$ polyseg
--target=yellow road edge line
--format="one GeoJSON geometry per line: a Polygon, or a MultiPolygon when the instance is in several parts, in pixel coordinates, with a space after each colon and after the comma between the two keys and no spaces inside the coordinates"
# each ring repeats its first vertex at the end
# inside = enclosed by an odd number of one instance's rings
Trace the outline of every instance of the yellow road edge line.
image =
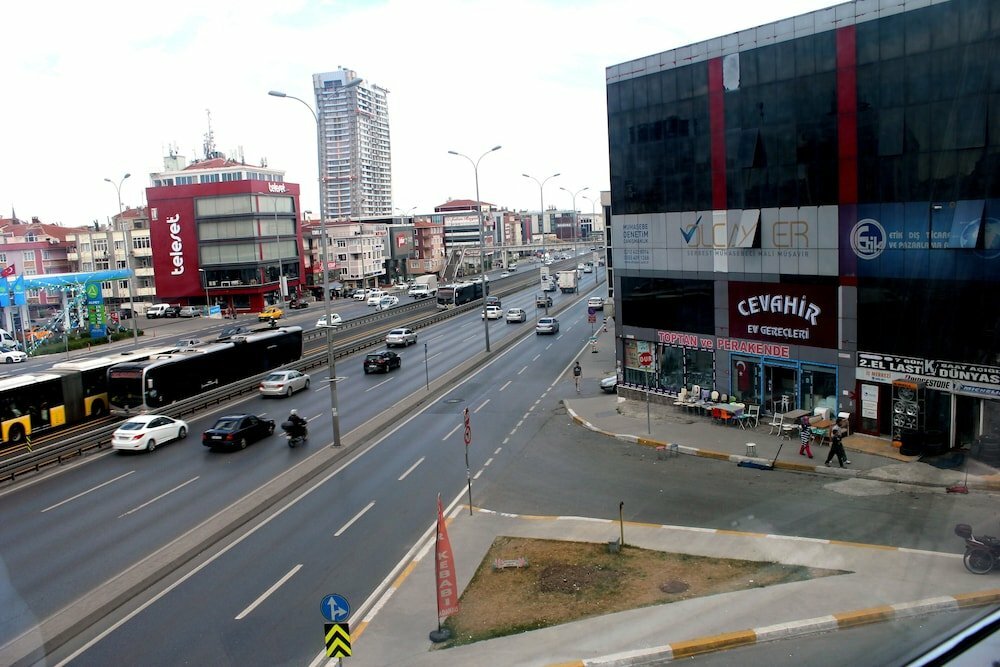
{"type": "Polygon", "coordinates": [[[828,541],[830,545],[846,546],[853,547],[889,551],[898,551],[899,547],[893,546],[881,545],[838,540],[832,539],[828,541]]]}
{"type": "Polygon", "coordinates": [[[958,594],[952,596],[961,608],[979,606],[1000,602],[1000,588],[982,591],[958,594]]]}
{"type": "Polygon", "coordinates": [[[752,645],[756,643],[756,633],[752,630],[743,630],[669,644],[674,659],[692,656],[713,651],[741,646],[752,645]]]}
{"type": "Polygon", "coordinates": [[[837,613],[833,614],[840,629],[871,623],[887,620],[894,620],[896,611],[892,606],[886,605],[885,605],[841,613],[837,613]]]}

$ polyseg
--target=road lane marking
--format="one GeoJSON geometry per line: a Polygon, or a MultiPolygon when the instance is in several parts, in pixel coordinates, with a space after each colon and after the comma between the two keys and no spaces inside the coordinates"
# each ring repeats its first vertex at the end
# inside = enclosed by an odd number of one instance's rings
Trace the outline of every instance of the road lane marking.
{"type": "Polygon", "coordinates": [[[503,391],[505,388],[511,384],[512,384],[512,380],[509,380],[501,387],[499,391],[503,391]]]}
{"type": "Polygon", "coordinates": [[[473,476],[473,480],[478,480],[484,471],[485,470],[481,469],[473,476]]]}
{"type": "Polygon", "coordinates": [[[484,467],[487,467],[492,463],[493,459],[491,456],[484,464],[484,467]]]}
{"type": "Polygon", "coordinates": [[[136,507],[118,516],[118,518],[122,518],[140,510],[170,494],[199,479],[201,476],[196,476],[159,495],[136,507]]]}
{"type": "MultiPolygon", "coordinates": [[[[495,451],[494,452],[494,456],[498,455],[501,452],[502,448],[503,447],[497,447],[495,451]]],[[[509,438],[505,438],[503,442],[504,442],[505,445],[508,439],[509,438]]]]}
{"type": "Polygon", "coordinates": [[[368,392],[378,388],[395,378],[390,377],[375,385],[365,390],[365,392],[368,392]]]}
{"type": "Polygon", "coordinates": [[[517,372],[518,375],[522,374],[528,367],[529,366],[525,366],[517,372]]]}
{"type": "Polygon", "coordinates": [[[539,354],[538,354],[533,357],[532,361],[535,361],[539,359],[541,355],[539,354]]]}
{"type": "Polygon", "coordinates": [[[546,347],[545,349],[547,350],[551,348],[553,344],[554,343],[549,343],[546,347]]]}
{"type": "MultiPolygon", "coordinates": [[[[329,377],[325,377],[320,382],[325,385],[313,390],[314,393],[317,393],[328,390],[328,386],[330,383],[329,377]]],[[[334,381],[337,382],[347,379],[347,377],[338,375],[334,381]]]]}
{"type": "Polygon", "coordinates": [[[89,489],[57,503],[46,508],[40,511],[43,513],[79,498],[91,492],[101,488],[134,473],[136,470],[132,470],[109,480],[89,489]]]}
{"type": "Polygon", "coordinates": [[[427,357],[427,361],[434,359],[434,358],[444,353],[441,352],[437,352],[439,353],[436,353],[427,357]]]}
{"type": "Polygon", "coordinates": [[[335,537],[339,537],[342,534],[353,524],[365,514],[369,510],[375,505],[375,501],[371,501],[368,505],[359,512],[349,521],[334,534],[335,537]]]}
{"type": "Polygon", "coordinates": [[[276,582],[239,614],[235,618],[235,620],[241,620],[253,611],[257,606],[263,602],[275,591],[302,568],[303,564],[298,564],[276,582]]]}
{"type": "Polygon", "coordinates": [[[483,403],[474,410],[474,413],[477,413],[490,402],[490,399],[486,399],[483,403]]]}
{"type": "Polygon", "coordinates": [[[411,472],[425,460],[425,457],[422,457],[418,460],[408,469],[399,477],[397,481],[401,481],[407,477],[411,472]]]}
{"type": "Polygon", "coordinates": [[[463,424],[458,424],[447,434],[442,438],[442,442],[446,442],[457,430],[463,426],[463,424]]]}

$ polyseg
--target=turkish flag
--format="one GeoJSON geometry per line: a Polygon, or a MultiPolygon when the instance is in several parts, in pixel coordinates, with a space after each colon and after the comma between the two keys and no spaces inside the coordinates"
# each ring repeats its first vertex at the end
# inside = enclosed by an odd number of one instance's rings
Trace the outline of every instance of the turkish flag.
{"type": "Polygon", "coordinates": [[[441,499],[439,493],[437,501],[438,514],[435,550],[435,580],[438,614],[439,621],[459,611],[457,580],[452,550],[443,513],[441,499]]]}
{"type": "Polygon", "coordinates": [[[0,277],[8,277],[14,275],[16,270],[14,265],[11,264],[4,268],[0,272],[0,277]]]}

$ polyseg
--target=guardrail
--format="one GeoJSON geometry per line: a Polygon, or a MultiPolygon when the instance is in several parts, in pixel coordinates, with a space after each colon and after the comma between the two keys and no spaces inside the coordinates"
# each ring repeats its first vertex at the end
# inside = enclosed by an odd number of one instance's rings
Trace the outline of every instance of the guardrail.
{"type": "MultiPolygon", "coordinates": [[[[0,462],[0,480],[12,481],[21,476],[84,454],[110,444],[111,436],[118,426],[115,424],[67,438],[61,442],[51,444],[34,451],[24,453],[0,462]]],[[[344,332],[369,326],[384,320],[397,318],[401,314],[417,313],[424,310],[434,311],[407,324],[410,328],[419,329],[481,307],[481,300],[446,310],[437,310],[435,300],[423,300],[351,320],[332,330],[335,338],[344,332]]],[[[195,413],[254,391],[269,371],[165,406],[160,413],[176,418],[195,413]]],[[[384,330],[344,343],[336,344],[333,351],[335,360],[384,342],[384,330]]],[[[327,364],[327,351],[323,350],[306,356],[283,367],[302,371],[327,364]]],[[[536,282],[533,274],[525,274],[527,279],[517,280],[494,293],[498,296],[505,296],[515,293],[536,282]]],[[[315,329],[304,332],[303,342],[316,342],[325,338],[327,329],[315,329]]]]}

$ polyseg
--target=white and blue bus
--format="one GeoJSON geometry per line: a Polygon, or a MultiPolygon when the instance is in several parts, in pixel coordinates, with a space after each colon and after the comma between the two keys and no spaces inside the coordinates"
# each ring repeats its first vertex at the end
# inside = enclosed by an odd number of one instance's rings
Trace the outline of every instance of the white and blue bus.
{"type": "Polygon", "coordinates": [[[488,282],[484,295],[483,283],[479,280],[472,282],[466,282],[450,284],[438,287],[437,298],[437,309],[447,309],[462,305],[482,298],[489,293],[489,287],[488,282]]]}

